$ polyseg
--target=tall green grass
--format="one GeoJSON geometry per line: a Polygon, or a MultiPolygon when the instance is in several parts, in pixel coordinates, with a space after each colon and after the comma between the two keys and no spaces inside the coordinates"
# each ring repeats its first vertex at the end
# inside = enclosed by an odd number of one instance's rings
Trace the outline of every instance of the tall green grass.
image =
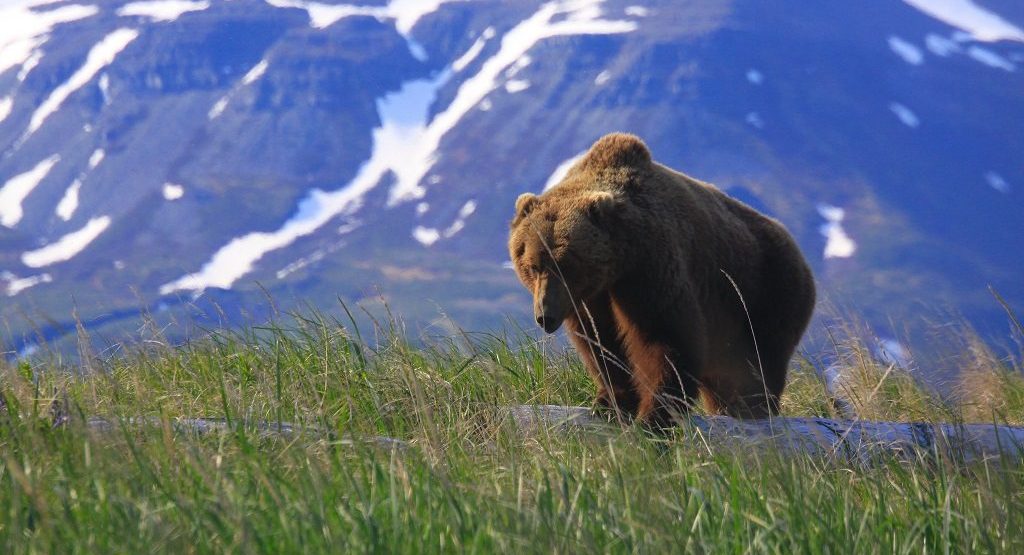
{"type": "MultiPolygon", "coordinates": [[[[833,460],[763,451],[747,452],[711,445],[692,435],[653,436],[636,427],[602,433],[523,431],[503,417],[503,407],[519,404],[588,404],[593,390],[575,354],[520,333],[505,336],[462,334],[413,346],[387,325],[362,338],[354,328],[316,314],[237,331],[218,331],[183,345],[170,345],[155,331],[126,352],[107,357],[83,350],[84,358],[71,368],[56,355],[3,366],[0,387],[0,550],[6,553],[45,552],[120,553],[159,552],[472,552],[887,553],[1024,551],[1024,468],[1017,462],[976,463],[892,460],[866,467],[833,460]],[[232,424],[229,432],[202,435],[174,429],[173,422],[181,417],[218,417],[232,424]],[[246,422],[296,422],[310,433],[265,436],[246,422]],[[87,426],[85,420],[99,416],[115,425],[105,432],[87,426]],[[129,418],[153,418],[161,425],[136,425],[129,418]],[[380,435],[400,439],[401,445],[376,441],[380,435]],[[54,411],[69,422],[54,428],[54,411]]],[[[1018,362],[996,356],[978,341],[965,380],[988,408],[930,393],[902,370],[877,363],[854,341],[837,347],[837,358],[856,378],[846,382],[853,404],[868,417],[1021,422],[1024,417],[1024,384],[1018,362]]],[[[811,361],[797,360],[782,408],[786,415],[837,416],[811,361]]]]}

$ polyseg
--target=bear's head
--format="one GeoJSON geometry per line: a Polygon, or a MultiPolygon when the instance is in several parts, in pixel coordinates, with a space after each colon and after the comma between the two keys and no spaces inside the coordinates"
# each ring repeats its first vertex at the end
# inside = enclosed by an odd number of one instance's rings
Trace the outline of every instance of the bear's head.
{"type": "Polygon", "coordinates": [[[578,314],[584,318],[581,303],[606,290],[614,281],[621,266],[611,233],[610,220],[623,202],[612,193],[603,191],[567,190],[549,192],[539,196],[529,193],[521,194],[516,202],[516,214],[512,222],[509,245],[511,259],[518,276],[526,288],[532,292],[535,320],[548,333],[554,333],[566,318],[578,314]]]}

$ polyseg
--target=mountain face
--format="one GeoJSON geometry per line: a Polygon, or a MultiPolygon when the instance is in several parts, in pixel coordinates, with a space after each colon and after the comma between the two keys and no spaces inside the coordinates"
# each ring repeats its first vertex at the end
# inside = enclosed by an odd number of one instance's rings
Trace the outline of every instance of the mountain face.
{"type": "Polygon", "coordinates": [[[395,0],[346,5],[284,0],[96,2],[0,1],[0,314],[8,350],[73,331],[72,306],[86,327],[110,335],[135,326],[142,310],[166,317],[217,313],[229,323],[304,304],[339,312],[338,300],[376,312],[379,301],[421,329],[450,320],[468,329],[492,329],[529,315],[530,299],[507,267],[506,228],[518,193],[544,190],[601,134],[625,130],[643,136],[658,161],[708,182],[782,221],[795,235],[814,268],[825,303],[860,313],[884,335],[899,336],[942,310],[963,314],[981,330],[1005,330],[1005,313],[988,291],[989,285],[1018,309],[1024,302],[1024,12],[1014,0],[888,0],[866,7],[852,2],[595,0],[518,1],[395,0]]]}

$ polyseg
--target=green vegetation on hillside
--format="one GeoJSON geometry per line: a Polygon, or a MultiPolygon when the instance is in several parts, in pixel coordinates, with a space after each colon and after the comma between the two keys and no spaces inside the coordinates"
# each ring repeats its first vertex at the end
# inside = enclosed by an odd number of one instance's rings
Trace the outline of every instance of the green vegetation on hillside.
{"type": "MultiPolygon", "coordinates": [[[[0,549],[4,552],[477,552],[647,552],[784,553],[1021,552],[1024,548],[1024,465],[1019,461],[958,462],[928,457],[863,466],[844,461],[763,451],[740,452],[707,443],[685,430],[671,437],[655,437],[636,427],[602,433],[522,431],[502,417],[502,407],[519,404],[588,404],[592,388],[574,353],[523,334],[506,337],[463,334],[413,347],[390,327],[365,336],[329,318],[296,316],[285,323],[212,334],[184,345],[170,346],[151,327],[135,348],[110,357],[86,353],[81,363],[69,368],[55,355],[3,366],[0,381],[0,549]],[[200,435],[172,428],[177,417],[226,418],[233,431],[200,435]],[[261,435],[249,422],[295,422],[311,431],[295,435],[261,435]],[[106,432],[85,426],[91,416],[115,423],[106,432]],[[163,425],[135,425],[127,419],[146,416],[163,425]],[[381,435],[402,440],[398,445],[374,440],[381,435]],[[53,415],[70,421],[55,428],[53,415]]],[[[874,361],[857,341],[836,345],[836,358],[850,377],[844,383],[849,400],[860,416],[882,419],[1024,423],[1024,383],[1018,358],[1001,359],[979,341],[965,339],[963,399],[943,399],[922,387],[906,372],[874,361]]],[[[785,415],[839,415],[811,363],[797,360],[783,405],[785,415]]]]}

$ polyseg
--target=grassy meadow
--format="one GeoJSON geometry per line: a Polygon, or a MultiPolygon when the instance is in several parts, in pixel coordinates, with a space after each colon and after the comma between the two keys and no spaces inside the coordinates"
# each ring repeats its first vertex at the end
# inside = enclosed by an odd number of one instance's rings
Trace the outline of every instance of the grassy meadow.
{"type": "MultiPolygon", "coordinates": [[[[516,332],[505,336],[463,334],[412,345],[395,325],[362,331],[322,315],[293,315],[264,326],[216,332],[182,345],[169,345],[155,326],[146,326],[137,345],[110,356],[83,350],[74,366],[44,351],[32,359],[0,366],[0,549],[5,553],[292,552],[479,553],[875,553],[1024,552],[1024,466],[1020,461],[956,462],[922,455],[916,460],[891,460],[865,467],[841,460],[712,446],[684,427],[671,436],[654,436],[637,427],[563,433],[517,430],[501,409],[516,404],[588,405],[593,390],[576,355],[557,344],[516,332]],[[176,418],[225,418],[230,431],[202,434],[174,428],[176,418]],[[292,435],[262,434],[251,422],[294,422],[308,431],[292,435]],[[104,430],[85,425],[88,418],[104,418],[113,425],[104,430]],[[128,419],[149,417],[145,426],[128,419]]],[[[1020,353],[999,354],[963,330],[959,362],[963,372],[954,397],[941,397],[917,383],[907,371],[879,363],[858,340],[836,341],[832,357],[844,369],[844,397],[860,417],[873,419],[1024,423],[1024,389],[1020,353]]],[[[815,368],[819,361],[796,359],[782,409],[785,415],[840,416],[815,368]]]]}

